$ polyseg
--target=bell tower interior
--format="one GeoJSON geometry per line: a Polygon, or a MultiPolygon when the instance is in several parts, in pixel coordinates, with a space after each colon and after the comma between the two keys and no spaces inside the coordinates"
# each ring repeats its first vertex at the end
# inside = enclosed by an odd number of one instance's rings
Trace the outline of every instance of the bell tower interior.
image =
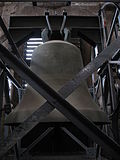
{"type": "Polygon", "coordinates": [[[119,0],[110,1],[98,0],[81,0],[77,1],[71,0],[18,0],[0,1],[0,160],[78,160],[120,160],[120,36],[120,4],[119,0]]]}

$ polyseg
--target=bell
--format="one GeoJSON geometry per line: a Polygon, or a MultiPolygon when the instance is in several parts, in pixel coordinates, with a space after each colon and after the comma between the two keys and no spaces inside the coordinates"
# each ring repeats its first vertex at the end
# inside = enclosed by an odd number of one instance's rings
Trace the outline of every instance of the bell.
{"type": "MultiPolygon", "coordinates": [[[[81,54],[79,49],[74,45],[70,43],[63,41],[55,40],[53,41],[49,41],[37,47],[34,52],[32,56],[31,67],[30,65],[31,70],[56,91],[57,91],[61,88],[70,80],[83,68],[83,64],[81,54]]],[[[107,118],[104,112],[100,110],[98,105],[94,102],[88,90],[86,82],[84,82],[80,84],[80,85],[66,100],[70,103],[82,114],[90,120],[94,122],[101,123],[105,123],[107,122],[107,118]]],[[[24,121],[35,111],[47,101],[29,85],[28,86],[22,100],[21,101],[16,107],[8,116],[5,123],[8,124],[13,124],[20,123],[24,121]]],[[[41,122],[67,122],[69,121],[65,116],[55,109],[43,119],[42,118],[41,122]]]]}

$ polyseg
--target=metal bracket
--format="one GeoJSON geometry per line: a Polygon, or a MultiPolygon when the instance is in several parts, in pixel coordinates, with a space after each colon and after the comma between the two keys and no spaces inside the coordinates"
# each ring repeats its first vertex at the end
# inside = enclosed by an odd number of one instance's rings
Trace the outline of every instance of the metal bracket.
{"type": "Polygon", "coordinates": [[[65,11],[63,11],[63,20],[60,30],[60,34],[63,35],[63,31],[65,27],[66,20],[67,16],[67,12],[65,11]]]}
{"type": "Polygon", "coordinates": [[[45,14],[47,25],[51,35],[52,35],[52,30],[49,20],[49,11],[48,11],[46,12],[45,13],[45,14]]]}

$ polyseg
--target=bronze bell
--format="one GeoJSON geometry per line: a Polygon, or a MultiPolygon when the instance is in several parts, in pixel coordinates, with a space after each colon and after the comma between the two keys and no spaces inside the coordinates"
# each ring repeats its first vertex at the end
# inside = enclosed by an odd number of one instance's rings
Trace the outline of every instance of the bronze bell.
{"type": "MultiPolygon", "coordinates": [[[[83,68],[83,64],[81,54],[79,49],[74,45],[70,43],[63,41],[56,40],[54,41],[49,41],[37,47],[32,55],[31,70],[42,79],[51,87],[55,90],[58,91],[61,87],[65,85],[66,82],[70,80],[83,68]]],[[[70,103],[80,112],[90,120],[94,122],[98,122],[105,123],[107,122],[107,118],[104,112],[100,110],[98,105],[94,102],[88,90],[86,82],[84,82],[66,99],[70,103]]],[[[28,86],[22,100],[21,101],[16,107],[8,116],[5,123],[7,124],[11,124],[20,123],[24,121],[36,110],[44,103],[47,101],[30,86],[28,84],[28,86]]],[[[65,117],[60,112],[55,109],[50,113],[50,114],[40,121],[43,122],[68,122],[69,120],[65,117]]]]}

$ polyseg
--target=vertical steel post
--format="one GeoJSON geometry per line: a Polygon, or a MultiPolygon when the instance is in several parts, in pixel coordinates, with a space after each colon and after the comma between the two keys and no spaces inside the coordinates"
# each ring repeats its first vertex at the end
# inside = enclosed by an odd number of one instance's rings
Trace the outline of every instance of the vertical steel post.
{"type": "Polygon", "coordinates": [[[5,76],[5,89],[4,87],[5,95],[5,102],[6,102],[5,107],[5,111],[8,115],[11,111],[11,106],[10,97],[9,93],[10,95],[9,90],[9,85],[7,76],[5,76]]]}
{"type": "Polygon", "coordinates": [[[111,25],[109,34],[107,39],[106,46],[108,46],[110,44],[113,33],[115,26],[116,20],[118,16],[119,12],[118,13],[118,8],[117,8],[113,17],[112,24],[111,25]]]}
{"type": "MultiPolygon", "coordinates": [[[[3,126],[2,121],[2,116],[3,104],[3,100],[4,86],[4,81],[5,75],[4,71],[2,71],[0,77],[0,142],[2,139],[2,133],[3,135],[2,130],[2,124],[3,126]]],[[[0,69],[1,71],[1,67],[0,69]]]]}

